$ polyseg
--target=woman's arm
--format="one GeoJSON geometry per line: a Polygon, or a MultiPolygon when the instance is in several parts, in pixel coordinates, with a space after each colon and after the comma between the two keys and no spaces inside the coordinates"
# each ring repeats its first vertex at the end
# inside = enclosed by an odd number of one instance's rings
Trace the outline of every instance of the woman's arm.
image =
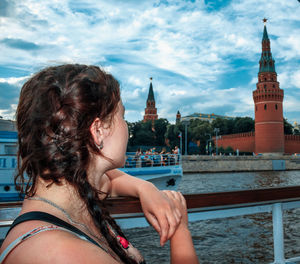
{"type": "Polygon", "coordinates": [[[170,191],[164,191],[168,197],[174,201],[177,208],[181,211],[182,215],[181,222],[174,234],[170,240],[171,260],[171,264],[180,264],[184,263],[193,264],[199,264],[198,258],[196,254],[191,235],[188,228],[188,218],[187,211],[186,202],[183,196],[180,192],[170,191]]]}
{"type": "Polygon", "coordinates": [[[111,182],[111,196],[130,196],[139,198],[142,206],[143,211],[145,216],[149,222],[155,229],[159,233],[160,237],[160,242],[163,246],[167,240],[171,238],[180,222],[181,218],[181,214],[179,210],[175,206],[173,201],[169,199],[167,195],[160,191],[151,183],[126,174],[126,173],[116,169],[106,172],[106,174],[111,182]]]}

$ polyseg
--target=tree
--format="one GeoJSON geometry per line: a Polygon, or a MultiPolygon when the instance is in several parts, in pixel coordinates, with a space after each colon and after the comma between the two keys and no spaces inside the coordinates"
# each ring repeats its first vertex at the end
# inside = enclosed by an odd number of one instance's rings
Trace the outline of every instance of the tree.
{"type": "Polygon", "coordinates": [[[288,120],[284,118],[284,134],[293,134],[293,128],[292,124],[291,124],[287,121],[288,120]]]}
{"type": "Polygon", "coordinates": [[[228,134],[228,123],[226,119],[221,118],[217,118],[211,122],[213,123],[211,124],[213,129],[215,128],[219,128],[219,133],[220,135],[224,135],[228,134]]]}
{"type": "Polygon", "coordinates": [[[160,146],[166,145],[165,144],[165,136],[169,123],[167,119],[160,118],[162,119],[155,120],[154,125],[155,141],[155,145],[160,146]]]}
{"type": "Polygon", "coordinates": [[[152,121],[145,122],[141,121],[132,123],[128,123],[129,135],[129,145],[132,146],[164,146],[165,144],[165,136],[169,122],[165,119],[159,119],[154,121],[154,123],[152,123],[152,121]]]}
{"type": "Polygon", "coordinates": [[[208,135],[212,135],[213,131],[211,124],[207,121],[197,120],[192,120],[189,127],[190,137],[191,140],[197,144],[199,149],[199,153],[204,154],[206,153],[206,147],[207,143],[210,138],[211,137],[208,135]]]}
{"type": "Polygon", "coordinates": [[[255,122],[252,118],[248,117],[242,117],[244,118],[237,117],[239,118],[235,118],[234,123],[234,128],[233,133],[241,133],[254,131],[255,127],[255,122]]]}

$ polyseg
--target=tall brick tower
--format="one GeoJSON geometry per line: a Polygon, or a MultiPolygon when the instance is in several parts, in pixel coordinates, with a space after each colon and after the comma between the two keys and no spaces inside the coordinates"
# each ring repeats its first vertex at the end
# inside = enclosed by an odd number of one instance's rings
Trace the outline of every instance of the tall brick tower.
{"type": "Polygon", "coordinates": [[[181,120],[181,115],[178,109],[176,116],[176,124],[179,124],[181,120]]]}
{"type": "Polygon", "coordinates": [[[267,19],[263,19],[264,25],[264,29],[262,41],[262,49],[261,58],[259,62],[259,68],[257,88],[253,93],[253,98],[255,105],[255,153],[284,153],[284,135],[283,112],[283,105],[284,91],[279,88],[279,83],[277,80],[277,74],[275,70],[275,62],[272,57],[269,39],[266,26],[267,19]]]}
{"type": "Polygon", "coordinates": [[[143,121],[146,122],[150,120],[153,122],[158,119],[157,110],[155,106],[155,101],[153,89],[152,82],[152,76],[150,79],[150,85],[149,89],[148,96],[146,103],[145,113],[143,121]]]}

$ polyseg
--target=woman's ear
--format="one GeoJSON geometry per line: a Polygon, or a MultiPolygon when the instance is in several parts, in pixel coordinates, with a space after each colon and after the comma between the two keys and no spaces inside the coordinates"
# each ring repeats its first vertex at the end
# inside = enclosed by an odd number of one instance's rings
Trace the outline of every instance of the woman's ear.
{"type": "Polygon", "coordinates": [[[97,117],[93,122],[90,127],[90,132],[96,145],[100,146],[104,139],[104,131],[101,120],[97,117]]]}

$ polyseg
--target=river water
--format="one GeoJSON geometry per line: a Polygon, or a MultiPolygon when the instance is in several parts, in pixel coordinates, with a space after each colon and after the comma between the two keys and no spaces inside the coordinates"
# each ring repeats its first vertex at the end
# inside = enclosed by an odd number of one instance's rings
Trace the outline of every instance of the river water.
{"type": "MultiPolygon", "coordinates": [[[[193,240],[200,263],[270,263],[274,260],[273,253],[272,216],[268,212],[259,214],[201,221],[190,223],[189,227],[192,234],[193,240]]],[[[184,174],[182,181],[179,186],[179,191],[185,194],[192,193],[227,191],[274,187],[280,187],[300,185],[300,171],[271,171],[267,172],[220,173],[198,174],[184,174]]],[[[159,237],[151,227],[124,230],[129,239],[142,253],[148,263],[170,263],[169,250],[169,243],[162,248],[159,244],[159,237]]],[[[300,209],[284,210],[285,258],[300,256],[300,209]]]]}

